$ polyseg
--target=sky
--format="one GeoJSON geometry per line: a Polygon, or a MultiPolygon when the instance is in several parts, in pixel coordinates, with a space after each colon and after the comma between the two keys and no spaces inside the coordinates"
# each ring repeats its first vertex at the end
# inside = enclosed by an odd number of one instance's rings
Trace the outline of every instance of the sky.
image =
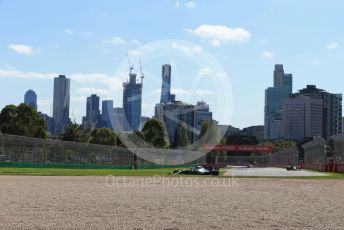
{"type": "Polygon", "coordinates": [[[172,64],[172,93],[176,93],[176,99],[189,103],[204,101],[209,104],[214,117],[221,124],[229,124],[239,128],[263,124],[264,112],[264,90],[273,84],[273,70],[275,64],[283,64],[286,73],[292,73],[294,77],[293,92],[303,88],[308,84],[313,84],[332,93],[344,93],[344,81],[342,68],[344,60],[343,50],[344,42],[344,2],[340,0],[323,1],[309,0],[290,0],[286,1],[267,0],[253,1],[205,0],[185,1],[164,0],[88,1],[82,0],[38,1],[0,0],[0,109],[9,104],[18,104],[22,102],[26,91],[32,88],[38,95],[38,110],[48,114],[52,114],[53,78],[62,73],[71,79],[71,103],[70,118],[80,123],[86,109],[86,98],[95,92],[102,100],[112,99],[116,107],[122,107],[123,82],[127,81],[129,65],[133,65],[139,81],[141,76],[140,59],[143,75],[143,93],[142,116],[154,116],[154,105],[160,101],[161,75],[161,65],[172,64]]]}

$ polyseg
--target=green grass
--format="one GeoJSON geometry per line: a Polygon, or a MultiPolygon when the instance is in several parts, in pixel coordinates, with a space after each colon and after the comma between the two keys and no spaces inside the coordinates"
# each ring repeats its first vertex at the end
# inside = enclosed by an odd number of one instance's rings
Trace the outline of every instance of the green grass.
{"type": "MultiPolygon", "coordinates": [[[[26,175],[55,176],[105,176],[109,175],[118,176],[170,176],[174,170],[183,169],[181,168],[169,168],[147,169],[139,169],[135,170],[127,169],[83,169],[61,168],[35,168],[31,167],[27,168],[13,167],[0,167],[0,175],[26,175]]],[[[262,178],[285,179],[344,179],[344,173],[328,173],[327,172],[328,176],[310,176],[288,177],[266,177],[244,176],[240,176],[236,178],[262,178]]],[[[228,177],[223,175],[229,168],[221,168],[219,177],[228,177]]],[[[177,175],[180,176],[195,176],[193,175],[177,175]]]]}
{"type": "Polygon", "coordinates": [[[120,176],[166,176],[172,173],[176,169],[172,168],[148,169],[139,169],[135,170],[125,169],[73,169],[51,168],[8,168],[2,167],[4,168],[0,168],[0,175],[32,175],[55,176],[105,176],[109,175],[120,176]]]}

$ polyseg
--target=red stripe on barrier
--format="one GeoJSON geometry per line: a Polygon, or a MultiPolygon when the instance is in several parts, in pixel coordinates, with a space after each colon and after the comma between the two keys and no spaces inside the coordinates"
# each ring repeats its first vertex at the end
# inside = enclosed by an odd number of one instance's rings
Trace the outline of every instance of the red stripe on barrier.
{"type": "Polygon", "coordinates": [[[272,145],[228,145],[210,144],[205,144],[201,147],[205,150],[212,150],[223,151],[242,152],[258,152],[271,153],[272,151],[272,145]]]}

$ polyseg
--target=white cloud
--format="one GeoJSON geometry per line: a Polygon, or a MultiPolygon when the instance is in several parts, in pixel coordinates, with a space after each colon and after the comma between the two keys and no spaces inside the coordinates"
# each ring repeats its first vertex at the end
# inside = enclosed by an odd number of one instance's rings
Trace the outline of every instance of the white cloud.
{"type": "Polygon", "coordinates": [[[30,72],[25,72],[12,69],[0,69],[0,78],[3,77],[3,78],[8,77],[16,78],[35,79],[50,80],[59,75],[55,73],[48,73],[30,72]]]}
{"type": "Polygon", "coordinates": [[[136,45],[140,46],[141,44],[141,42],[135,39],[132,39],[130,42],[136,45]]]}
{"type": "Polygon", "coordinates": [[[66,29],[68,28],[62,30],[64,31],[64,32],[68,34],[73,35],[74,33],[74,31],[70,29],[66,29]]]}
{"type": "Polygon", "coordinates": [[[102,73],[91,73],[87,74],[83,73],[76,73],[78,74],[73,74],[69,75],[70,79],[73,80],[84,83],[93,83],[106,85],[110,87],[110,88],[114,90],[118,90],[122,88],[122,83],[124,82],[125,78],[123,75],[119,76],[113,76],[102,73]]]}
{"type": "MultiPolygon", "coordinates": [[[[102,73],[78,73],[74,74],[67,75],[71,80],[83,83],[87,83],[100,84],[105,85],[109,87],[113,90],[118,90],[122,88],[122,84],[126,78],[126,73],[120,73],[117,75],[110,75],[102,73]]],[[[27,72],[10,69],[0,69],[0,78],[10,77],[14,78],[35,79],[47,80],[51,80],[59,75],[58,73],[49,73],[31,72],[27,72]]]]}
{"type": "Polygon", "coordinates": [[[223,77],[227,77],[227,74],[224,72],[218,72],[214,70],[209,67],[205,67],[198,70],[198,76],[201,77],[216,77],[220,78],[223,77]]]}
{"type": "Polygon", "coordinates": [[[328,50],[331,50],[336,49],[339,45],[339,43],[337,42],[332,42],[328,44],[324,47],[328,50]]]}
{"type": "Polygon", "coordinates": [[[128,53],[129,57],[139,57],[143,56],[143,53],[137,50],[129,50],[128,53]]]}
{"type": "Polygon", "coordinates": [[[78,31],[66,28],[62,30],[67,34],[72,35],[79,35],[87,37],[92,35],[94,33],[87,31],[78,31]]]}
{"type": "Polygon", "coordinates": [[[115,45],[121,45],[126,44],[130,45],[130,44],[138,46],[142,45],[140,41],[136,39],[126,40],[118,36],[112,36],[114,37],[107,38],[105,41],[105,43],[107,43],[115,45]]]}
{"type": "Polygon", "coordinates": [[[23,44],[12,44],[12,43],[8,45],[8,48],[18,53],[18,54],[25,55],[32,55],[39,52],[39,49],[37,49],[31,46],[23,44]]]}
{"type": "Polygon", "coordinates": [[[194,8],[196,6],[196,2],[190,1],[188,3],[187,1],[184,5],[186,6],[184,7],[190,8],[194,8]]]}
{"type": "Polygon", "coordinates": [[[112,92],[110,90],[102,88],[86,87],[81,87],[83,88],[79,88],[76,90],[78,94],[90,95],[92,94],[103,95],[108,96],[112,94],[112,92]]]}
{"type": "Polygon", "coordinates": [[[187,8],[193,8],[198,4],[194,1],[189,1],[184,3],[184,4],[179,1],[176,1],[175,4],[177,8],[183,7],[183,6],[187,8]]]}
{"type": "Polygon", "coordinates": [[[173,48],[177,49],[183,53],[189,55],[199,55],[203,53],[203,49],[199,46],[195,45],[184,45],[177,42],[173,42],[171,46],[173,48]]]}
{"type": "Polygon", "coordinates": [[[274,52],[264,51],[260,54],[265,58],[266,58],[270,59],[274,57],[275,55],[275,53],[274,52]]]}
{"type": "Polygon", "coordinates": [[[209,67],[205,67],[200,69],[199,68],[198,75],[201,76],[210,76],[211,70],[209,67]]]}
{"type": "Polygon", "coordinates": [[[119,37],[115,36],[111,37],[109,40],[108,38],[108,42],[114,45],[125,44],[126,42],[125,40],[119,37]]]}
{"type": "Polygon", "coordinates": [[[248,41],[251,37],[250,33],[246,30],[242,28],[230,28],[226,26],[220,25],[208,25],[204,24],[199,26],[195,29],[194,30],[190,29],[186,29],[186,31],[201,38],[205,39],[209,41],[210,45],[215,46],[219,46],[222,44],[226,42],[241,42],[248,41]]]}

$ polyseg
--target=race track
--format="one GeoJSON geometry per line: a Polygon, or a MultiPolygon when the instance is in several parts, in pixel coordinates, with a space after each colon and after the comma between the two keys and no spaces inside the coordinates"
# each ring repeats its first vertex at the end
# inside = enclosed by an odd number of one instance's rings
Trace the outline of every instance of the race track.
{"type": "Polygon", "coordinates": [[[289,171],[284,168],[271,167],[253,168],[252,168],[237,166],[229,170],[224,174],[227,176],[236,176],[241,177],[239,176],[256,177],[300,177],[321,176],[327,176],[327,174],[325,173],[307,170],[295,171],[289,171]]]}

